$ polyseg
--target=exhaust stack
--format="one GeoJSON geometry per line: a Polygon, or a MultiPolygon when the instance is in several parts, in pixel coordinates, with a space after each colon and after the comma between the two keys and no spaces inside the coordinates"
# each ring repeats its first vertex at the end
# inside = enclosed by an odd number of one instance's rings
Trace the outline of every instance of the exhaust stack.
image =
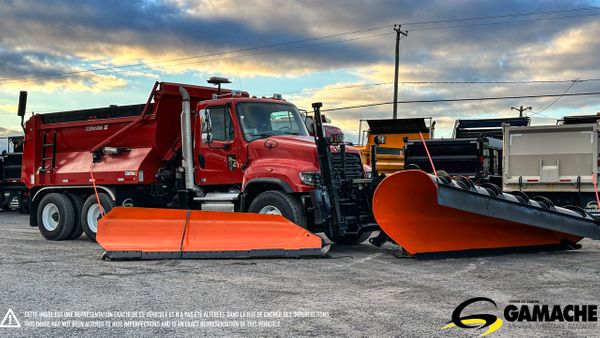
{"type": "Polygon", "coordinates": [[[23,129],[24,130],[25,130],[24,123],[24,119],[26,112],[27,98],[28,92],[26,91],[20,91],[18,105],[18,110],[17,114],[21,119],[21,125],[23,129]]]}
{"type": "Polygon", "coordinates": [[[182,111],[180,119],[181,123],[182,156],[183,157],[182,166],[184,167],[185,183],[186,189],[197,193],[201,193],[202,189],[195,185],[194,178],[193,152],[192,145],[191,115],[190,98],[189,94],[185,88],[179,86],[179,91],[182,97],[182,111]]]}

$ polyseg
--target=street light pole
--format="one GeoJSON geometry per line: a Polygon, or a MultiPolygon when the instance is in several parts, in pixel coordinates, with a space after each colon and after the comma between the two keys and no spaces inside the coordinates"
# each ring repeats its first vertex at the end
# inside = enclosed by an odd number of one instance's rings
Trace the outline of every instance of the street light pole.
{"type": "Polygon", "coordinates": [[[395,56],[395,69],[394,88],[394,92],[393,119],[397,119],[397,114],[398,92],[398,84],[399,62],[399,46],[400,36],[407,36],[407,32],[401,30],[401,25],[394,25],[394,30],[396,33],[395,56]]]}

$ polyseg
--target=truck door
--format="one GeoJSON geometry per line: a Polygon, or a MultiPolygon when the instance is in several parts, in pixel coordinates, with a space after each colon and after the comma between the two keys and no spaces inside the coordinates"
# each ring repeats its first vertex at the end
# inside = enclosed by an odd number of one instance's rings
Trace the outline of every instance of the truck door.
{"type": "MultiPolygon", "coordinates": [[[[201,123],[197,118],[197,124],[202,123],[202,133],[196,132],[195,149],[196,150],[195,165],[197,169],[195,173],[195,180],[200,185],[220,185],[241,184],[243,176],[240,166],[244,159],[245,150],[238,137],[236,136],[239,131],[235,130],[235,125],[229,106],[210,106],[205,109],[200,111],[201,123]],[[210,119],[210,141],[208,130],[207,119],[210,119]]],[[[196,128],[197,132],[200,128],[198,124],[196,128]]]]}

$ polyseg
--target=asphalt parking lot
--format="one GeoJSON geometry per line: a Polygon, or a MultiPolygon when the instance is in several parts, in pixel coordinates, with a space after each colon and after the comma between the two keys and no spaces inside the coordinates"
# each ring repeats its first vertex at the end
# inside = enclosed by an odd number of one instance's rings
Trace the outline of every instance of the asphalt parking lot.
{"type": "MultiPolygon", "coordinates": [[[[439,330],[450,320],[453,310],[462,302],[473,297],[487,297],[496,301],[498,308],[482,307],[485,311],[499,315],[508,303],[515,300],[534,300],[546,304],[600,304],[600,242],[584,240],[579,251],[520,254],[466,258],[423,260],[395,257],[396,247],[390,244],[378,249],[366,243],[352,247],[333,247],[329,259],[207,260],[182,260],[114,262],[101,260],[102,248],[84,238],[75,241],[53,242],[43,240],[37,229],[27,226],[28,216],[13,212],[2,212],[0,216],[0,320],[11,308],[21,327],[0,327],[1,336],[105,336],[109,335],[144,336],[166,335],[175,336],[289,336],[478,336],[482,331],[454,328],[439,330]]],[[[598,324],[518,323],[506,322],[494,335],[522,337],[574,336],[599,336],[598,324]]]]}

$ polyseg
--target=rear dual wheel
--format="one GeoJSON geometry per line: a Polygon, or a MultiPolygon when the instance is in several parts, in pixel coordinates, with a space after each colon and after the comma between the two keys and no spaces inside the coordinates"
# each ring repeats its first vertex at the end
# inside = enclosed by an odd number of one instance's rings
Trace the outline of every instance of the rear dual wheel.
{"type": "Polygon", "coordinates": [[[83,204],[83,200],[79,195],[72,193],[50,193],[42,198],[37,209],[37,222],[41,233],[46,239],[55,241],[64,240],[71,240],[79,238],[83,232],[80,221],[80,215],[83,204]]]}
{"type": "Polygon", "coordinates": [[[81,214],[83,206],[83,200],[81,196],[77,194],[73,193],[66,193],[72,203],[74,208],[74,218],[75,220],[72,232],[68,237],[69,240],[73,240],[78,239],[82,235],[83,231],[80,219],[81,214]]]}
{"type": "Polygon", "coordinates": [[[72,202],[66,195],[58,193],[49,193],[41,199],[37,212],[37,220],[40,232],[46,239],[56,241],[67,239],[73,231],[75,223],[75,210],[72,202]]]}
{"type": "Polygon", "coordinates": [[[80,217],[82,228],[86,235],[89,239],[95,241],[98,227],[98,221],[102,216],[102,214],[106,214],[115,207],[115,203],[107,193],[98,193],[98,197],[97,199],[95,194],[89,196],[83,204],[81,215],[80,217]],[[98,200],[100,201],[100,207],[98,204],[98,200]]]}

